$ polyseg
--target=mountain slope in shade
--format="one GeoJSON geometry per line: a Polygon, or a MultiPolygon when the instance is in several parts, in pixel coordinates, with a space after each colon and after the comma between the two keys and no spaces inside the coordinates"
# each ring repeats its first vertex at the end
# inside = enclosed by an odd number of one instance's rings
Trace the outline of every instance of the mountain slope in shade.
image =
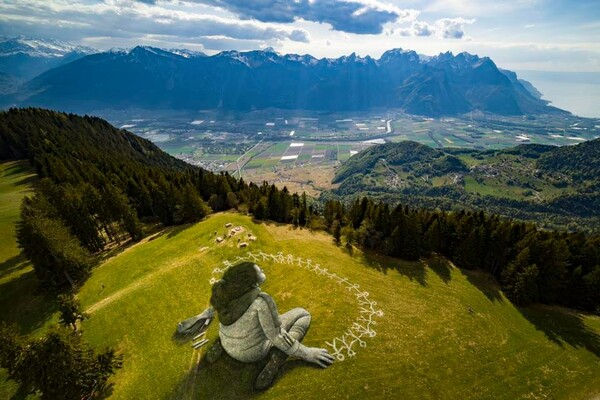
{"type": "Polygon", "coordinates": [[[397,49],[387,51],[378,59],[353,54],[335,59],[317,59],[309,55],[280,55],[271,49],[245,52],[227,51],[211,56],[139,46],[130,50],[93,54],[47,72],[28,83],[18,101],[22,105],[33,105],[80,111],[102,108],[142,107],[146,108],[251,110],[272,107],[286,109],[305,109],[329,111],[365,110],[387,108],[402,109],[408,113],[432,116],[453,115],[475,110],[507,115],[539,114],[559,111],[533,95],[519,81],[514,74],[499,70],[492,60],[465,53],[456,55],[445,53],[429,58],[420,57],[416,52],[397,49]]]}
{"type": "Polygon", "coordinates": [[[18,91],[18,89],[23,80],[13,75],[11,75],[6,73],[0,72],[0,95],[5,95],[12,94],[18,91]]]}
{"type": "Polygon", "coordinates": [[[0,37],[0,72],[21,78],[30,79],[44,72],[75,60],[98,51],[92,48],[55,40],[50,40],[30,38],[22,36],[16,37],[0,37]]]}

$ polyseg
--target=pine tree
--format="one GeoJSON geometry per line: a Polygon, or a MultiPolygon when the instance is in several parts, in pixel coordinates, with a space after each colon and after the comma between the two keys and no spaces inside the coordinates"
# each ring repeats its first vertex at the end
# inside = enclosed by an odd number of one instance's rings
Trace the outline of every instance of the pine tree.
{"type": "Polygon", "coordinates": [[[235,193],[231,192],[228,192],[227,195],[227,199],[226,201],[228,208],[233,209],[235,209],[238,205],[238,199],[235,193]]]}
{"type": "Polygon", "coordinates": [[[337,245],[338,244],[340,243],[341,233],[341,225],[340,221],[336,219],[336,220],[333,221],[331,229],[332,230],[332,234],[337,245]]]}
{"type": "Polygon", "coordinates": [[[406,260],[418,260],[421,253],[421,235],[420,228],[416,220],[415,215],[411,213],[412,214],[406,216],[406,228],[402,235],[402,239],[400,242],[399,251],[400,257],[406,260]]]}
{"type": "Polygon", "coordinates": [[[424,243],[425,253],[431,252],[442,253],[442,234],[439,221],[436,218],[431,224],[427,230],[424,239],[424,243]]]}
{"type": "Polygon", "coordinates": [[[212,211],[208,205],[204,201],[197,192],[193,186],[188,185],[183,189],[182,201],[180,205],[178,205],[175,215],[175,223],[183,223],[196,222],[202,219],[212,211]]]}
{"type": "Polygon", "coordinates": [[[77,331],[77,321],[82,321],[90,317],[82,309],[80,302],[71,294],[62,294],[57,297],[59,313],[59,320],[61,324],[72,327],[74,331],[77,331]]]}
{"type": "Polygon", "coordinates": [[[583,296],[585,300],[589,305],[589,308],[596,312],[600,316],[600,265],[596,265],[591,272],[588,273],[583,276],[583,280],[585,285],[585,290],[583,296]]]}
{"type": "Polygon", "coordinates": [[[268,198],[267,203],[268,214],[268,218],[274,221],[281,222],[283,218],[284,213],[282,200],[278,190],[273,184],[269,190],[268,198]]]}
{"type": "Polygon", "coordinates": [[[263,220],[268,218],[267,209],[267,208],[263,199],[260,199],[256,204],[254,207],[253,214],[254,218],[258,220],[263,220]]]}
{"type": "Polygon", "coordinates": [[[307,197],[305,192],[303,192],[301,198],[300,204],[299,207],[300,211],[299,215],[298,222],[300,226],[306,226],[308,217],[307,218],[308,208],[307,201],[307,197]]]}
{"type": "Polygon", "coordinates": [[[346,247],[351,248],[355,240],[355,232],[352,226],[353,225],[347,225],[342,228],[341,232],[342,236],[344,236],[346,240],[346,247]]]}
{"type": "Polygon", "coordinates": [[[521,305],[527,305],[538,301],[539,295],[538,285],[539,271],[536,265],[532,264],[525,267],[516,274],[515,281],[511,295],[514,302],[521,305]]]}
{"type": "Polygon", "coordinates": [[[111,348],[97,355],[92,348],[83,342],[80,335],[61,327],[53,327],[43,338],[26,340],[18,336],[15,327],[6,327],[5,325],[0,328],[0,365],[8,370],[9,377],[23,386],[29,393],[38,392],[43,400],[65,400],[91,398],[99,396],[106,392],[109,387],[108,380],[122,365],[122,357],[117,355],[111,348]]]}
{"type": "Polygon", "coordinates": [[[25,199],[21,208],[21,219],[17,224],[17,240],[24,253],[32,262],[36,275],[40,280],[53,287],[61,287],[68,283],[73,287],[87,279],[93,265],[93,261],[89,253],[70,232],[60,220],[45,216],[43,212],[36,208],[36,203],[29,199],[25,199]]]}
{"type": "Polygon", "coordinates": [[[538,286],[539,270],[535,264],[530,264],[530,249],[526,246],[507,267],[502,276],[503,283],[503,287],[508,297],[517,304],[522,305],[526,305],[533,302],[537,302],[539,298],[539,284],[538,286]]]}

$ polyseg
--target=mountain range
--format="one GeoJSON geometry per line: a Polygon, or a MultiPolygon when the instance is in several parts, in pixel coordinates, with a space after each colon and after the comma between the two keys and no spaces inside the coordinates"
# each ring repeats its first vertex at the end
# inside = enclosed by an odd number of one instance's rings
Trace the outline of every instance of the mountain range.
{"type": "Polygon", "coordinates": [[[98,50],[88,47],[75,45],[67,42],[49,39],[39,39],[22,36],[16,37],[0,37],[0,73],[4,76],[10,76],[14,79],[30,79],[46,71],[78,59],[87,55],[97,53],[98,50]]]}
{"type": "MultiPolygon", "coordinates": [[[[85,55],[51,69],[23,84],[13,97],[4,97],[3,105],[29,105],[81,112],[105,108],[224,109],[245,111],[268,108],[320,110],[325,111],[357,111],[380,109],[399,109],[411,114],[431,116],[456,115],[476,110],[503,115],[539,114],[561,112],[540,99],[540,93],[528,82],[519,79],[514,72],[499,69],[491,59],[466,53],[454,54],[447,52],[432,57],[422,56],[411,50],[394,49],[387,51],[378,59],[353,54],[334,59],[326,58],[318,59],[310,55],[280,54],[270,49],[244,52],[226,51],[211,56],[187,50],[169,50],[139,46],[129,50],[117,50],[85,55]]],[[[72,52],[63,54],[62,60],[88,50],[73,48],[72,52]]]]}

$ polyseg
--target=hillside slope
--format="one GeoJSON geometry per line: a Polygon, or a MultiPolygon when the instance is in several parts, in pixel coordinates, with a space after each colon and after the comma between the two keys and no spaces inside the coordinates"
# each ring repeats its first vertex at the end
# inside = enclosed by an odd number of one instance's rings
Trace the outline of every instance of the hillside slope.
{"type": "MultiPolygon", "coordinates": [[[[464,399],[591,398],[600,394],[600,319],[563,309],[548,307],[515,308],[485,275],[457,269],[441,260],[411,263],[366,255],[355,249],[351,254],[333,244],[330,236],[289,227],[255,223],[248,217],[237,214],[215,214],[197,225],[167,230],[158,237],[130,248],[99,267],[80,292],[79,297],[92,316],[83,324],[84,336],[97,347],[115,346],[126,355],[124,369],[117,375],[112,399],[145,398],[248,398],[259,366],[242,364],[223,356],[215,365],[207,365],[201,359],[206,347],[195,353],[187,343],[180,343],[173,336],[178,321],[202,311],[208,304],[211,279],[221,275],[213,269],[248,253],[288,254],[310,261],[358,286],[383,314],[372,316],[374,337],[363,336],[364,346],[354,343],[355,356],[337,362],[326,371],[292,360],[273,388],[258,397],[266,399],[319,398],[344,399],[350,397],[423,399],[460,398],[464,399]],[[236,236],[216,245],[214,231],[221,235],[227,222],[242,227],[244,237],[250,233],[258,238],[248,248],[238,249],[236,236]]],[[[313,323],[304,344],[334,349],[326,343],[342,336],[363,315],[355,293],[326,275],[292,263],[259,260],[268,277],[263,289],[274,297],[281,313],[300,305],[312,313],[313,323]]],[[[212,323],[207,336],[212,342],[217,335],[218,324],[212,323]]]]}
{"type": "MultiPolygon", "coordinates": [[[[255,224],[249,217],[223,212],[195,225],[170,228],[127,249],[98,266],[78,296],[92,317],[83,324],[84,337],[99,349],[112,345],[125,355],[125,366],[116,376],[112,398],[214,399],[248,398],[259,366],[243,365],[225,357],[210,367],[200,360],[206,349],[196,352],[173,336],[178,321],[202,311],[208,304],[211,278],[220,277],[213,269],[248,253],[289,254],[325,268],[359,287],[383,314],[372,316],[374,337],[363,337],[365,348],[355,342],[356,355],[336,363],[325,371],[292,360],[273,388],[259,397],[264,399],[321,398],[343,399],[348,397],[426,399],[450,398],[479,399],[525,399],[534,396],[558,399],[591,398],[600,394],[600,318],[554,307],[515,308],[485,274],[460,270],[439,259],[412,263],[365,254],[354,248],[352,253],[335,246],[330,235],[271,224],[255,224]],[[242,242],[250,233],[258,238],[245,249],[238,249],[236,236],[217,246],[214,233],[223,234],[226,222],[243,227],[242,242]]],[[[355,292],[322,274],[296,264],[259,260],[268,277],[263,289],[274,297],[281,313],[300,305],[313,314],[313,323],[304,343],[335,350],[326,343],[342,337],[362,315],[355,292]]],[[[55,321],[53,302],[34,292],[35,282],[30,265],[19,260],[12,230],[20,199],[28,190],[32,172],[24,162],[3,164],[0,180],[0,232],[11,238],[0,247],[0,319],[19,324],[23,333],[36,334],[55,321]]],[[[0,384],[0,397],[9,398],[15,394],[16,386],[3,380],[0,384]]],[[[219,328],[215,321],[209,328],[208,337],[213,341],[219,328]]]]}
{"type": "Polygon", "coordinates": [[[415,142],[390,143],[372,147],[353,156],[337,170],[333,182],[341,185],[333,193],[343,197],[353,197],[360,193],[392,201],[409,203],[416,206],[437,207],[449,210],[459,208],[474,208],[521,219],[537,221],[552,227],[579,226],[589,229],[600,229],[600,185],[598,165],[600,165],[600,138],[573,146],[557,147],[536,144],[524,145],[502,150],[434,149],[415,142]]]}

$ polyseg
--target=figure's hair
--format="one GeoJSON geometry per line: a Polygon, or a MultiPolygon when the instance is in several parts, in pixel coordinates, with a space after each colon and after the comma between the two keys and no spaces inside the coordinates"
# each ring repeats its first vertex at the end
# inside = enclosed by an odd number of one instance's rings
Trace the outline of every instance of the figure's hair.
{"type": "Polygon", "coordinates": [[[226,270],[221,280],[214,283],[212,287],[212,294],[210,302],[217,312],[226,308],[231,301],[241,296],[251,290],[258,281],[258,276],[253,262],[242,262],[231,267],[226,270]]]}

